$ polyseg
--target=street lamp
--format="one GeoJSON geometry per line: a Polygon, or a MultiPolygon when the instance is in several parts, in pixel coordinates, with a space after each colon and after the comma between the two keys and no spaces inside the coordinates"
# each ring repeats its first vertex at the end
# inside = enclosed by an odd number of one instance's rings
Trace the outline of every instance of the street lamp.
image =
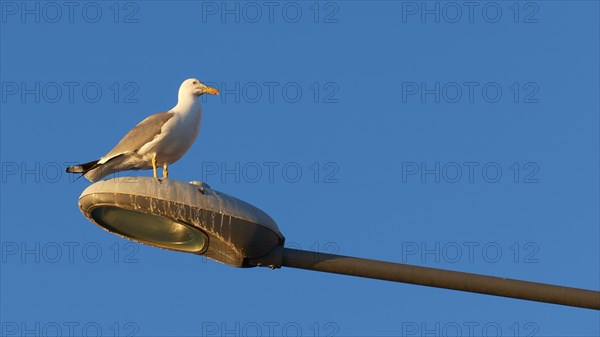
{"type": "Polygon", "coordinates": [[[79,207],[86,217],[105,230],[131,240],[161,248],[200,255],[236,267],[252,267],[261,266],[273,268],[290,267],[450,289],[593,309],[600,310],[600,292],[489,276],[366,259],[284,248],[285,239],[274,220],[261,210],[245,202],[223,193],[211,189],[208,185],[198,182],[185,183],[167,179],[163,180],[147,177],[121,177],[98,182],[88,187],[79,198],[79,207]]]}
{"type": "Polygon", "coordinates": [[[79,205],[84,215],[105,230],[131,240],[161,248],[202,255],[214,260],[236,267],[253,267],[259,259],[283,246],[284,238],[273,219],[256,207],[228,195],[212,190],[208,185],[198,182],[184,183],[169,179],[161,180],[148,177],[121,177],[98,182],[88,187],[80,196],[79,205]]]}

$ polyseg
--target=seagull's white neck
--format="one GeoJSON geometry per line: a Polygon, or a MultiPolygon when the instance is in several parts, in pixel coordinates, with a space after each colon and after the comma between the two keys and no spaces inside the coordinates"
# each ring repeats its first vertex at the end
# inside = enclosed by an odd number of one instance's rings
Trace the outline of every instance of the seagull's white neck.
{"type": "Polygon", "coordinates": [[[176,106],[171,110],[177,113],[181,113],[186,114],[193,112],[200,111],[200,103],[198,97],[191,95],[184,95],[180,94],[178,97],[178,102],[176,106]]]}

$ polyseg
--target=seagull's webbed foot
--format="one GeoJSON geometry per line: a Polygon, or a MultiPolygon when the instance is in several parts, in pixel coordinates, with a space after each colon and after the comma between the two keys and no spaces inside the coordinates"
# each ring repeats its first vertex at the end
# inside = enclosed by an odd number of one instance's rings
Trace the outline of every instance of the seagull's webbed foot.
{"type": "Polygon", "coordinates": [[[163,165],[163,179],[168,179],[168,166],[166,162],[163,165]]]}

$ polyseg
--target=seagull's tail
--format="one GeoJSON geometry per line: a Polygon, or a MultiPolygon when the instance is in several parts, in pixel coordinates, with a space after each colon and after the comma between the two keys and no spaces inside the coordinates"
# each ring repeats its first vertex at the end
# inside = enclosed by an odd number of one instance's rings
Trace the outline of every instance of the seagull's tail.
{"type": "Polygon", "coordinates": [[[66,168],[66,172],[69,173],[80,173],[84,174],[90,170],[95,166],[98,164],[99,160],[95,160],[90,162],[72,166],[66,168]]]}
{"type": "Polygon", "coordinates": [[[79,173],[86,177],[86,178],[92,182],[93,182],[101,178],[102,177],[95,177],[89,174],[92,173],[102,165],[98,164],[99,160],[94,160],[94,161],[67,167],[66,170],[67,173],[72,173],[76,174],[79,173]]]}
{"type": "Polygon", "coordinates": [[[123,156],[119,155],[114,157],[103,163],[99,163],[100,160],[96,160],[90,162],[72,166],[66,168],[66,172],[75,174],[79,173],[91,182],[95,182],[110,174],[124,170],[122,164],[127,159],[123,156]]]}

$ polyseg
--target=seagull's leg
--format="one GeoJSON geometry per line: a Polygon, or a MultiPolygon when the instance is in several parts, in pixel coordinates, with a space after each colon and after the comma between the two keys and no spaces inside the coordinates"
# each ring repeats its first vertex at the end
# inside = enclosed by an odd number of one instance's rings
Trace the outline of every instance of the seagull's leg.
{"type": "Polygon", "coordinates": [[[168,166],[166,162],[163,165],[163,179],[168,179],[168,166]]]}
{"type": "Polygon", "coordinates": [[[153,172],[154,178],[158,179],[157,172],[157,167],[156,154],[154,154],[152,158],[152,159],[153,172]]]}

